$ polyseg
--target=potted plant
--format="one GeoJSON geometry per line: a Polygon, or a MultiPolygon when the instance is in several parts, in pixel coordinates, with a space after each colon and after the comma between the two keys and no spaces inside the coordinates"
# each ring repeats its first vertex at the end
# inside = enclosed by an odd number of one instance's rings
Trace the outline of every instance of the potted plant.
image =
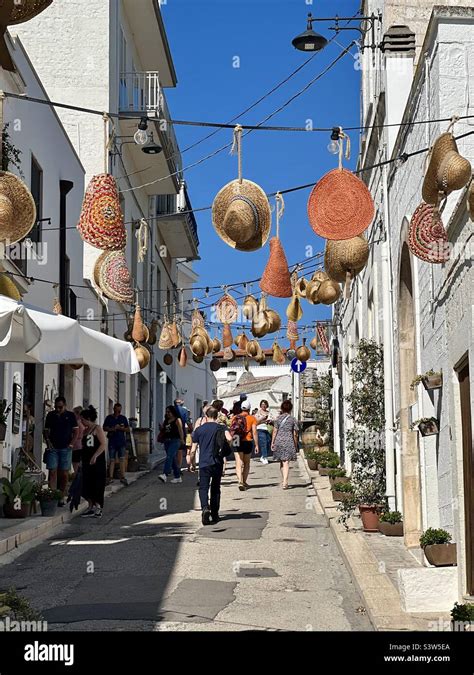
{"type": "Polygon", "coordinates": [[[4,442],[6,435],[6,431],[7,427],[6,424],[7,420],[12,408],[12,404],[8,404],[6,400],[2,399],[0,402],[0,442],[4,442]]]}
{"type": "Polygon", "coordinates": [[[31,504],[35,497],[36,484],[25,473],[26,468],[24,464],[19,464],[13,474],[11,481],[3,477],[0,481],[2,488],[2,492],[6,497],[6,501],[3,507],[4,515],[8,518],[25,518],[29,513],[31,504]]]}
{"type": "Polygon", "coordinates": [[[333,490],[335,482],[342,483],[350,483],[350,478],[346,474],[346,470],[343,468],[333,468],[335,469],[330,469],[328,474],[331,488],[333,490]]]}
{"type": "Polygon", "coordinates": [[[411,425],[412,431],[416,426],[423,437],[437,435],[439,432],[439,423],[438,419],[433,417],[429,418],[422,418],[414,421],[411,425]]]}
{"type": "Polygon", "coordinates": [[[334,469],[339,468],[339,458],[332,458],[328,460],[326,459],[319,463],[318,469],[320,476],[328,476],[330,471],[330,470],[334,469]]]}
{"type": "Polygon", "coordinates": [[[55,515],[58,502],[61,498],[61,492],[58,490],[54,490],[47,486],[38,485],[36,489],[35,495],[40,504],[41,514],[44,517],[51,517],[55,515]]]}
{"type": "Polygon", "coordinates": [[[317,451],[313,450],[306,450],[305,453],[309,469],[313,471],[316,471],[318,466],[318,457],[319,453],[317,451]]]}
{"type": "Polygon", "coordinates": [[[358,501],[358,507],[362,522],[364,531],[369,532],[379,532],[379,517],[381,512],[383,512],[384,494],[382,491],[382,485],[372,478],[368,477],[359,482],[356,486],[355,495],[358,501]]]}
{"type": "Polygon", "coordinates": [[[420,537],[420,545],[429,563],[434,566],[452,566],[457,564],[456,544],[450,543],[452,538],[449,532],[443,529],[428,528],[420,537]]]}
{"type": "Polygon", "coordinates": [[[397,511],[384,511],[380,516],[379,531],[386,536],[403,536],[403,521],[401,513],[397,511]]]}
{"type": "Polygon", "coordinates": [[[427,391],[438,389],[442,388],[443,383],[443,379],[442,372],[438,372],[431,369],[430,370],[421,375],[417,375],[413,380],[410,386],[412,390],[421,382],[427,391]]]}
{"type": "Polygon", "coordinates": [[[470,603],[460,604],[456,602],[451,612],[451,628],[453,631],[470,632],[474,632],[474,604],[470,603]]]}
{"type": "Polygon", "coordinates": [[[342,482],[336,481],[332,489],[332,496],[334,501],[343,501],[346,496],[353,494],[354,488],[351,483],[347,482],[342,482]]]}

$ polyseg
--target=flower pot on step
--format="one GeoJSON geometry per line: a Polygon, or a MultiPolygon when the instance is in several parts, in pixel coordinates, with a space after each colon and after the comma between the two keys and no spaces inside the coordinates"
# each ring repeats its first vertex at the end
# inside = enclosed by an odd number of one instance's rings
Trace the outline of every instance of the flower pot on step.
{"type": "Polygon", "coordinates": [[[358,506],[361,517],[364,531],[367,532],[379,532],[379,515],[380,507],[377,505],[368,505],[362,504],[358,506]]]}
{"type": "Polygon", "coordinates": [[[379,531],[386,536],[399,536],[399,537],[403,536],[403,522],[396,523],[392,523],[380,521],[379,524],[379,531]]]}
{"type": "Polygon", "coordinates": [[[331,490],[333,488],[335,483],[337,482],[342,483],[349,483],[351,478],[346,476],[334,478],[330,476],[329,478],[331,490]]]}
{"type": "Polygon", "coordinates": [[[41,515],[44,517],[52,517],[56,514],[57,508],[57,501],[53,500],[48,500],[46,501],[40,501],[41,515]]]}
{"type": "Polygon", "coordinates": [[[23,503],[20,509],[15,509],[14,503],[5,503],[3,506],[3,512],[6,518],[10,518],[15,519],[25,518],[29,515],[30,511],[31,505],[30,503],[23,503]]]}
{"type": "Polygon", "coordinates": [[[317,460],[312,459],[308,459],[307,461],[309,469],[313,471],[316,471],[318,467],[317,460]]]}
{"type": "Polygon", "coordinates": [[[329,476],[329,473],[332,469],[329,467],[323,467],[320,465],[319,464],[318,468],[320,476],[329,476]]]}
{"type": "Polygon", "coordinates": [[[437,567],[446,566],[452,566],[457,564],[457,559],[456,544],[452,543],[448,543],[446,544],[434,544],[425,546],[423,550],[428,562],[432,565],[437,567]]]}
{"type": "Polygon", "coordinates": [[[347,496],[348,493],[336,490],[332,490],[332,497],[334,501],[338,502],[343,501],[344,497],[347,496]]]}

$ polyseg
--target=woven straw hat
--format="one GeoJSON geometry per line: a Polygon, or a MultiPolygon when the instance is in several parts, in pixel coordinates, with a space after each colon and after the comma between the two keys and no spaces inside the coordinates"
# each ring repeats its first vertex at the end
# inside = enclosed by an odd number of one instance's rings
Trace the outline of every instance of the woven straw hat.
{"type": "Polygon", "coordinates": [[[456,142],[452,133],[446,132],[439,136],[430,150],[428,167],[426,171],[422,189],[423,200],[428,204],[437,205],[440,191],[445,196],[466,186],[472,176],[472,169],[469,161],[459,154],[456,142]]]}
{"type": "Polygon", "coordinates": [[[260,282],[260,288],[269,295],[276,297],[291,297],[293,293],[287,259],[279,237],[273,237],[270,241],[270,256],[260,282]]]}
{"type": "Polygon", "coordinates": [[[244,316],[248,319],[252,319],[255,314],[258,310],[258,302],[253,295],[248,295],[245,297],[244,304],[242,310],[244,316]]]}
{"type": "Polygon", "coordinates": [[[212,209],[212,216],[214,228],[221,239],[230,246],[235,249],[248,252],[257,250],[265,244],[269,237],[271,225],[271,212],[269,202],[262,188],[257,184],[245,179],[240,182],[237,178],[223,187],[216,196],[212,209]]]}
{"type": "Polygon", "coordinates": [[[1,274],[0,277],[0,295],[8,297],[16,301],[21,301],[21,296],[20,292],[15,284],[7,275],[1,274]]]}
{"type": "Polygon", "coordinates": [[[133,302],[134,298],[134,293],[131,284],[131,277],[128,269],[124,251],[104,251],[98,258],[95,264],[94,271],[94,277],[95,281],[106,297],[119,302],[129,304],[133,302]]]}
{"type": "Polygon", "coordinates": [[[21,4],[14,4],[11,13],[10,18],[8,21],[8,25],[13,25],[28,21],[35,17],[49,6],[53,0],[21,0],[21,4]]]}
{"type": "Polygon", "coordinates": [[[268,332],[271,333],[278,331],[281,327],[281,319],[279,315],[275,310],[270,309],[266,311],[266,315],[268,319],[270,324],[270,328],[268,332]]]}
{"type": "Polygon", "coordinates": [[[200,356],[204,357],[206,355],[208,346],[205,337],[198,335],[193,335],[190,340],[190,347],[193,355],[200,357],[200,356]]]}
{"type": "Polygon", "coordinates": [[[84,198],[80,218],[77,227],[83,240],[95,247],[107,251],[113,251],[125,249],[127,237],[115,178],[107,173],[93,176],[88,186],[84,198]]]}
{"type": "Polygon", "coordinates": [[[325,251],[325,269],[331,279],[343,283],[346,279],[346,273],[350,272],[352,276],[357,275],[365,266],[368,260],[369,254],[369,246],[363,235],[346,240],[338,241],[327,241],[325,251]]]}
{"type": "Polygon", "coordinates": [[[36,220],[36,208],[35,203],[30,191],[20,178],[9,172],[0,171],[0,241],[13,244],[21,240],[28,235],[35,224],[36,220]]]}
{"type": "Polygon", "coordinates": [[[173,338],[171,334],[169,322],[166,320],[161,330],[158,345],[160,349],[165,350],[172,348],[173,344],[173,338]]]}
{"type": "Polygon", "coordinates": [[[331,279],[323,281],[320,286],[318,292],[318,300],[325,305],[329,305],[335,303],[340,297],[342,292],[339,283],[331,279]]]}
{"type": "Polygon", "coordinates": [[[365,231],[372,221],[374,216],[374,203],[367,186],[356,176],[351,172],[345,169],[334,169],[325,175],[315,186],[310,195],[307,206],[309,221],[314,232],[324,238],[337,240],[348,239],[358,235],[365,231]]]}
{"type": "Polygon", "coordinates": [[[238,306],[236,300],[229,294],[225,293],[219,300],[216,304],[216,316],[218,320],[222,323],[231,323],[236,321],[238,317],[238,306]]]}
{"type": "Polygon", "coordinates": [[[148,349],[143,345],[139,345],[134,348],[135,353],[141,369],[144,369],[149,364],[150,360],[150,353],[148,349]]]}
{"type": "Polygon", "coordinates": [[[431,205],[421,203],[415,211],[411,220],[408,233],[408,245],[412,254],[424,261],[437,264],[446,262],[449,258],[448,237],[437,209],[431,205]]]}
{"type": "Polygon", "coordinates": [[[469,215],[471,220],[474,221],[474,181],[472,181],[467,192],[467,207],[469,215]]]}
{"type": "Polygon", "coordinates": [[[322,282],[313,280],[308,283],[306,290],[306,299],[312,304],[319,304],[318,295],[319,288],[322,282]]]}
{"type": "Polygon", "coordinates": [[[303,277],[302,277],[297,280],[297,282],[295,286],[295,291],[299,298],[306,298],[306,290],[308,285],[308,281],[303,277]]]}

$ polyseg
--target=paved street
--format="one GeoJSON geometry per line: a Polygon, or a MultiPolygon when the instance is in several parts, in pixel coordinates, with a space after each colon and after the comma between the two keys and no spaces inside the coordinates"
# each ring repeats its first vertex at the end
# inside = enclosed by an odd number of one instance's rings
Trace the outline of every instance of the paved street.
{"type": "Polygon", "coordinates": [[[314,493],[303,469],[294,464],[288,492],[279,489],[279,472],[276,465],[264,466],[253,460],[250,481],[253,487],[244,493],[238,491],[233,462],[224,481],[220,524],[202,528],[194,475],[186,473],[182,485],[161,484],[156,470],[107,500],[102,520],[76,518],[57,535],[6,564],[0,563],[0,587],[14,586],[42,612],[51,630],[141,630],[145,631],[234,630],[371,630],[370,622],[361,607],[362,602],[341,559],[332,534],[315,504],[314,493]]]}

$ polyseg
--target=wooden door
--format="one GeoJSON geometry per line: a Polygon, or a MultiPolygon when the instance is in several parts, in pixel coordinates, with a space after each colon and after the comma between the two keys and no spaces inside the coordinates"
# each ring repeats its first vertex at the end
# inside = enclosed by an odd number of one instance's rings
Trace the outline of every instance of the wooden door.
{"type": "Polygon", "coordinates": [[[458,375],[460,390],[460,396],[462,427],[463,455],[464,490],[465,516],[466,559],[467,587],[467,593],[474,596],[474,534],[473,530],[474,526],[474,447],[472,433],[471,399],[469,373],[469,362],[466,360],[458,371],[458,375]]]}

